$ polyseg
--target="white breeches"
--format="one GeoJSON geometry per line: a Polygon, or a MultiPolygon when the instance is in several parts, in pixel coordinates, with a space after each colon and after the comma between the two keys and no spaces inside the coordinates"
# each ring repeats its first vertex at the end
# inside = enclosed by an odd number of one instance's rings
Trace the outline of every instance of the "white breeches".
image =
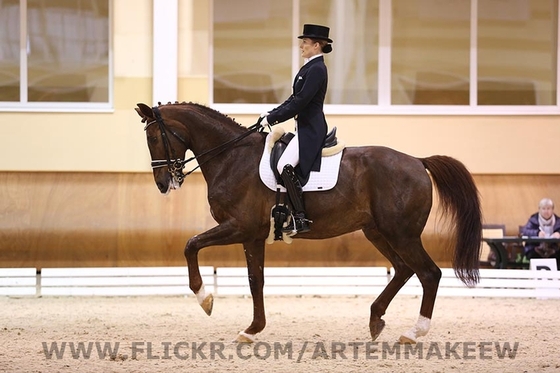
{"type": "Polygon", "coordinates": [[[289,164],[295,167],[299,162],[299,146],[298,135],[296,131],[295,135],[286,148],[284,152],[280,158],[277,165],[277,169],[280,174],[282,174],[283,169],[285,165],[289,164]]]}

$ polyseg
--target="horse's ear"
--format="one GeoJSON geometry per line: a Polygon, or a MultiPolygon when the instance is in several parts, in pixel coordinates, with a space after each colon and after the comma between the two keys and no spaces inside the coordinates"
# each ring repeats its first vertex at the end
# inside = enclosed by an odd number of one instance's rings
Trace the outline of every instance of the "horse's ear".
{"type": "Polygon", "coordinates": [[[142,103],[138,103],[137,106],[139,107],[135,108],[136,111],[143,119],[148,118],[154,119],[154,115],[152,109],[148,106],[142,103]]]}

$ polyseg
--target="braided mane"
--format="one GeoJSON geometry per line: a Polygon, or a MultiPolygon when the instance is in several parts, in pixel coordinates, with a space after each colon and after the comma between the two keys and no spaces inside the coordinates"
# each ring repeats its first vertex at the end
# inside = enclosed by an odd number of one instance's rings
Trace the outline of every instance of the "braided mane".
{"type": "Polygon", "coordinates": [[[194,112],[201,114],[216,120],[220,122],[226,122],[230,124],[234,124],[238,126],[243,126],[238,123],[232,118],[227,115],[220,112],[214,109],[209,107],[202,104],[191,102],[185,102],[187,101],[179,102],[177,101],[173,103],[169,102],[162,105],[161,102],[158,102],[158,107],[171,105],[174,106],[184,106],[192,108],[194,112]]]}

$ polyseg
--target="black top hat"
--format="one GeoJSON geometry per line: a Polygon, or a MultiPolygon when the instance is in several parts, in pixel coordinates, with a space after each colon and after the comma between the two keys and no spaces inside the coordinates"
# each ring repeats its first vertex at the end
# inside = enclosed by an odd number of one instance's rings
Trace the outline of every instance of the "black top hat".
{"type": "Polygon", "coordinates": [[[321,40],[325,40],[330,43],[334,42],[329,37],[329,27],[319,25],[309,24],[304,24],[303,30],[303,34],[297,37],[301,39],[304,38],[316,39],[321,40]]]}

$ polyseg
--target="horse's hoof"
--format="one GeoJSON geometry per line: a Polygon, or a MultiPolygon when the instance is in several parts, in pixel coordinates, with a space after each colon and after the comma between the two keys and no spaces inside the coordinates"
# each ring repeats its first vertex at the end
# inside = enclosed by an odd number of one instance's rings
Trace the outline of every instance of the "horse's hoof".
{"type": "Polygon", "coordinates": [[[255,341],[255,335],[252,335],[247,333],[243,331],[241,331],[233,342],[242,343],[254,343],[255,341]]]}
{"type": "Polygon", "coordinates": [[[413,339],[404,335],[401,335],[399,339],[399,343],[402,344],[416,344],[416,340],[413,339]]]}
{"type": "Polygon", "coordinates": [[[201,306],[208,316],[210,316],[212,312],[213,306],[213,296],[214,295],[210,294],[209,295],[205,297],[201,304],[200,303],[201,306]]]}
{"type": "Polygon", "coordinates": [[[385,321],[381,319],[378,320],[370,323],[369,328],[370,326],[370,332],[372,339],[372,341],[374,341],[378,338],[385,326],[385,321]]]}

